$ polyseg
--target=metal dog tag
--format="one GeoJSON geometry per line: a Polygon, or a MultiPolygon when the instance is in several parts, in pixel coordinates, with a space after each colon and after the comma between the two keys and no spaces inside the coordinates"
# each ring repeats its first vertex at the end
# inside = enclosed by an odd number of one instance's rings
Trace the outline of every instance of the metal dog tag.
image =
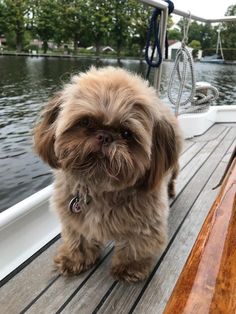
{"type": "Polygon", "coordinates": [[[81,212],[80,199],[80,198],[81,197],[77,196],[73,198],[72,198],[69,204],[69,208],[71,212],[77,214],[81,212]]]}

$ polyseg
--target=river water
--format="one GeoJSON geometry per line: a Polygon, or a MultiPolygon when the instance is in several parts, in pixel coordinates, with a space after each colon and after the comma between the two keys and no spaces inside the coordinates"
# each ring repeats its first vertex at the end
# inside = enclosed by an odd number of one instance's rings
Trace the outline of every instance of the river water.
{"type": "MultiPolygon", "coordinates": [[[[71,75],[88,69],[92,64],[96,65],[96,61],[87,59],[39,58],[7,56],[0,56],[0,171],[1,175],[0,188],[0,212],[20,201],[26,197],[48,185],[52,182],[52,175],[48,166],[44,165],[34,153],[32,149],[32,130],[37,120],[38,114],[46,100],[66,82],[68,81],[71,75]]],[[[204,64],[196,63],[195,67],[197,80],[210,82],[220,90],[220,98],[213,104],[218,105],[230,105],[235,104],[236,90],[236,66],[208,64],[204,64]]],[[[164,63],[163,68],[163,75],[161,89],[161,98],[167,101],[166,91],[169,78],[173,63],[164,63]]],[[[146,71],[146,65],[135,61],[122,61],[121,66],[135,72],[143,75],[146,71]]],[[[116,60],[102,60],[98,66],[103,66],[110,65],[117,66],[116,60]]]]}

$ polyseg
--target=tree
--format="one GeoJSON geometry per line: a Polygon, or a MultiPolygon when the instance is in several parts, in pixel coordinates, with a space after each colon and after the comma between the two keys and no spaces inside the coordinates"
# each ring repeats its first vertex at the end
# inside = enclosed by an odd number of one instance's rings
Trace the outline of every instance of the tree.
{"type": "Polygon", "coordinates": [[[201,45],[200,41],[196,40],[192,40],[189,44],[190,47],[194,49],[201,49],[201,45]]]}
{"type": "Polygon", "coordinates": [[[132,26],[131,23],[137,5],[136,1],[132,0],[112,0],[114,1],[110,1],[111,9],[110,15],[111,13],[110,25],[109,29],[116,47],[117,55],[118,60],[120,60],[121,55],[121,51],[124,47],[128,38],[128,37],[132,36],[133,32],[132,26]]]}
{"type": "Polygon", "coordinates": [[[99,56],[101,47],[101,44],[109,37],[111,24],[111,2],[106,0],[96,0],[96,2],[95,2],[91,0],[87,0],[89,1],[85,1],[85,11],[88,17],[89,24],[87,26],[87,30],[86,35],[93,39],[93,43],[95,44],[96,50],[96,55],[99,56]]]}
{"type": "Polygon", "coordinates": [[[56,29],[57,13],[57,8],[58,8],[56,0],[40,0],[37,7],[36,12],[35,22],[36,24],[36,31],[39,36],[43,42],[43,49],[44,53],[47,53],[48,47],[48,42],[49,40],[54,38],[56,29]]]}
{"type": "MultiPolygon", "coordinates": [[[[222,28],[223,26],[222,35],[223,47],[226,48],[236,48],[236,23],[234,22],[225,22],[227,23],[223,23],[222,28]]],[[[229,6],[225,14],[227,16],[235,16],[236,14],[236,5],[232,5],[230,6],[229,6]]]]}
{"type": "Polygon", "coordinates": [[[27,23],[27,16],[29,0],[4,0],[1,5],[1,11],[2,9],[1,16],[2,16],[1,20],[5,20],[1,23],[1,26],[4,31],[6,38],[10,34],[11,34],[10,38],[13,38],[17,51],[19,52],[22,50],[25,30],[25,26],[27,23]]]}
{"type": "Polygon", "coordinates": [[[202,24],[200,30],[200,36],[201,36],[199,41],[201,42],[201,46],[203,50],[211,48],[216,47],[217,39],[217,33],[215,29],[214,29],[210,23],[204,23],[206,24],[202,24]]]}
{"type": "MultiPolygon", "coordinates": [[[[190,24],[189,28],[187,36],[188,36],[188,42],[190,42],[193,40],[197,40],[201,42],[202,36],[201,31],[202,27],[203,26],[195,21],[194,21],[190,24]]],[[[188,19],[184,18],[183,18],[181,19],[180,19],[177,25],[180,27],[181,37],[182,39],[184,35],[184,26],[185,28],[188,22],[188,19]]]]}
{"type": "Polygon", "coordinates": [[[64,42],[73,41],[74,51],[76,52],[78,45],[78,43],[86,32],[87,27],[89,22],[86,10],[86,6],[85,1],[81,0],[67,1],[69,0],[58,0],[58,16],[56,26],[56,30],[54,38],[58,43],[63,40],[64,42]]]}
{"type": "MultiPolygon", "coordinates": [[[[195,21],[194,21],[190,24],[188,34],[188,43],[194,40],[198,40],[201,44],[202,49],[212,48],[216,43],[216,33],[214,29],[210,23],[202,24],[195,21]]],[[[178,26],[179,26],[181,30],[181,34],[185,33],[184,32],[184,25],[186,25],[187,21],[184,17],[178,22],[178,26]]]]}
{"type": "Polygon", "coordinates": [[[191,42],[195,40],[199,42],[201,42],[202,38],[202,29],[203,25],[195,21],[192,21],[189,28],[188,37],[189,42],[191,42]]]}
{"type": "Polygon", "coordinates": [[[200,41],[196,40],[192,40],[189,44],[190,47],[193,48],[192,55],[194,59],[198,57],[198,53],[201,48],[201,44],[200,41]]]}
{"type": "Polygon", "coordinates": [[[131,27],[133,31],[129,37],[131,47],[132,45],[133,44],[137,44],[139,48],[139,54],[140,58],[141,58],[143,54],[143,50],[145,46],[146,39],[148,27],[152,12],[152,9],[148,6],[144,4],[138,3],[136,1],[134,8],[135,9],[131,12],[133,13],[130,19],[130,27],[131,27]]]}
{"type": "MultiPolygon", "coordinates": [[[[136,8],[132,11],[131,22],[131,27],[133,28],[133,32],[129,32],[131,33],[131,39],[130,37],[131,43],[133,43],[138,44],[139,50],[139,55],[141,59],[147,38],[147,34],[153,10],[154,9],[145,4],[142,4],[136,1],[134,1],[134,8],[136,8]]],[[[174,23],[171,17],[169,15],[167,27],[168,31],[168,40],[169,38],[169,30],[173,25],[174,23]]]]}
{"type": "Polygon", "coordinates": [[[0,2],[0,36],[4,34],[6,28],[5,25],[5,20],[4,11],[5,7],[4,7],[3,3],[0,2]]]}
{"type": "Polygon", "coordinates": [[[168,30],[168,39],[172,40],[176,40],[181,41],[183,36],[180,31],[179,29],[175,28],[173,29],[168,30]]]}

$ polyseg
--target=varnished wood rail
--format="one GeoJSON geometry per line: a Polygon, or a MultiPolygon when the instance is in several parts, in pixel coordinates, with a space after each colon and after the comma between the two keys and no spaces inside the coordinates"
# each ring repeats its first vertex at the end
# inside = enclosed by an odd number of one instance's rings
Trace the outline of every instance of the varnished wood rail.
{"type": "Polygon", "coordinates": [[[217,197],[211,208],[180,276],[165,309],[164,314],[182,313],[187,314],[236,314],[236,158],[234,158],[217,197]]]}

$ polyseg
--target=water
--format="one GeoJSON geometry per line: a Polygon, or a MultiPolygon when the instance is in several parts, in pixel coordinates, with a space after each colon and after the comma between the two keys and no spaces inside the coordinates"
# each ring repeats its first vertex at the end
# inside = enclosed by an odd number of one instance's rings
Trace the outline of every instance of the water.
{"type": "MultiPolygon", "coordinates": [[[[52,175],[48,166],[44,165],[34,153],[32,149],[32,130],[37,120],[38,114],[46,100],[68,80],[71,74],[86,70],[96,62],[88,59],[67,59],[14,57],[0,56],[0,171],[1,175],[0,188],[0,212],[22,200],[26,197],[48,185],[52,182],[52,175]]],[[[196,64],[196,75],[198,81],[207,81],[218,87],[220,94],[220,99],[214,104],[221,105],[228,105],[235,104],[236,88],[236,67],[210,64],[196,64]]],[[[166,90],[169,76],[173,63],[164,63],[163,72],[163,77],[161,89],[161,97],[166,100],[166,90]]],[[[147,66],[136,61],[124,61],[121,66],[144,75],[147,66]]],[[[117,65],[116,60],[103,60],[100,65],[117,65]]]]}

